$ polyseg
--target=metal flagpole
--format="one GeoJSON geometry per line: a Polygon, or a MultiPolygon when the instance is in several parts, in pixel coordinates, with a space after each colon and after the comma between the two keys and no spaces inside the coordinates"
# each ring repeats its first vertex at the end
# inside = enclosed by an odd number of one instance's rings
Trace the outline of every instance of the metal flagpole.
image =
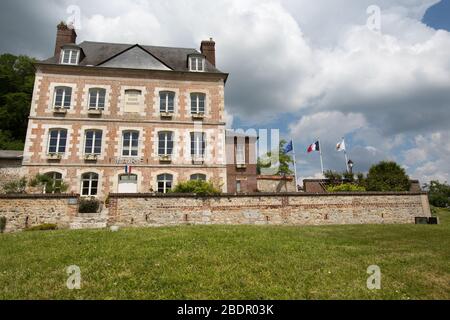
{"type": "Polygon", "coordinates": [[[321,166],[322,174],[324,177],[324,170],[323,161],[322,150],[322,146],[320,140],[321,139],[318,139],[319,145],[319,150],[320,156],[321,166]]]}
{"type": "Polygon", "coordinates": [[[350,173],[348,162],[348,156],[346,150],[344,150],[346,164],[347,172],[350,173]]]}
{"type": "Polygon", "coordinates": [[[296,192],[298,192],[298,190],[297,183],[298,185],[297,178],[297,173],[296,160],[296,156],[294,143],[292,139],[291,138],[293,150],[294,162],[294,166],[295,184],[296,192]]]}

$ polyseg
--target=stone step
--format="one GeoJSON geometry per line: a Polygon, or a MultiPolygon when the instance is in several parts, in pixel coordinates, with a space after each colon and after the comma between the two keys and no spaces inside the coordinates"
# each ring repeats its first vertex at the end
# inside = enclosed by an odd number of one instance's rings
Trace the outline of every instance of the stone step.
{"type": "Polygon", "coordinates": [[[107,223],[106,221],[104,222],[74,222],[70,223],[70,229],[74,230],[89,229],[103,229],[107,227],[107,223]]]}

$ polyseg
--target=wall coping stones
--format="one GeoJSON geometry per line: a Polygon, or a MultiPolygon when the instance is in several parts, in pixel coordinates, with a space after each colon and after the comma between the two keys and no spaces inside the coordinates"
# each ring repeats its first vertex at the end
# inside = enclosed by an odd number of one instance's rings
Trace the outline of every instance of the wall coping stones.
{"type": "Polygon", "coordinates": [[[80,198],[80,194],[0,194],[0,199],[59,199],[80,198]]]}

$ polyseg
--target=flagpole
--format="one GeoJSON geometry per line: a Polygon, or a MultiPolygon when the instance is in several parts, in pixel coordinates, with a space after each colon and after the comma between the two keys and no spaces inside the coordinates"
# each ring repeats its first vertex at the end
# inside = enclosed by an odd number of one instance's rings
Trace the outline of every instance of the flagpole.
{"type": "Polygon", "coordinates": [[[324,177],[324,169],[323,162],[322,147],[320,140],[321,139],[318,139],[319,145],[319,150],[320,156],[321,166],[322,174],[324,177]]]}
{"type": "Polygon", "coordinates": [[[344,150],[345,159],[346,163],[347,172],[350,173],[348,163],[348,156],[346,150],[344,150]]]}
{"type": "Polygon", "coordinates": [[[293,150],[294,162],[294,168],[295,188],[296,192],[298,192],[297,181],[297,173],[296,160],[296,156],[294,143],[292,139],[291,138],[293,150]]]}

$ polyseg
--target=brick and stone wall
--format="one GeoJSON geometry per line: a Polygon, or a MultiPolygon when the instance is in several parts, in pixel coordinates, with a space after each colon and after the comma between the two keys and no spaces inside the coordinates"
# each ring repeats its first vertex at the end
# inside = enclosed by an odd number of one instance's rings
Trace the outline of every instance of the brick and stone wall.
{"type": "Polygon", "coordinates": [[[68,228],[76,215],[78,210],[78,195],[0,195],[0,217],[6,217],[7,221],[6,226],[6,232],[10,232],[22,230],[34,226],[48,223],[55,224],[60,228],[68,228]]]}
{"type": "Polygon", "coordinates": [[[259,192],[278,193],[289,192],[296,192],[296,188],[295,179],[293,176],[281,177],[283,176],[263,176],[261,175],[257,177],[257,186],[259,192]]]}
{"type": "Polygon", "coordinates": [[[151,226],[165,226],[185,224],[245,224],[268,225],[315,225],[350,224],[415,223],[415,217],[422,216],[426,217],[431,216],[427,195],[423,193],[347,194],[332,194],[316,195],[304,194],[268,194],[237,196],[225,196],[210,198],[184,197],[174,196],[132,195],[110,195],[109,224],[140,227],[151,226]]]}

